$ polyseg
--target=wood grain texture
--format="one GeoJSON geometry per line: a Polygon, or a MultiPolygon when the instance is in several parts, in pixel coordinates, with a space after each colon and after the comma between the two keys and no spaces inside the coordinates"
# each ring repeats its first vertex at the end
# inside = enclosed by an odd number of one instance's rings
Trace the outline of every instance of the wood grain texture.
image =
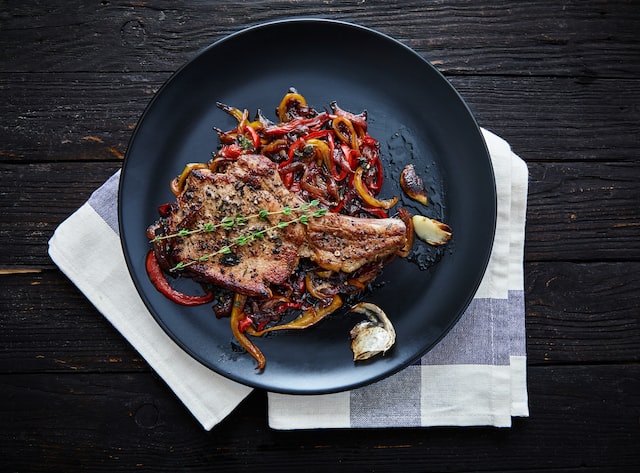
{"type": "MultiPolygon", "coordinates": [[[[640,470],[640,223],[640,7],[628,0],[541,0],[536,2],[449,0],[340,0],[168,1],[99,0],[88,2],[29,0],[14,2],[0,1],[0,349],[0,472],[150,471],[407,472],[452,471],[597,473],[604,471],[635,472],[640,470]],[[512,429],[472,428],[329,430],[282,432],[268,428],[266,394],[255,391],[214,430],[206,433],[144,360],[56,267],[47,255],[47,242],[57,226],[121,165],[133,130],[148,103],[171,74],[210,43],[259,22],[309,15],[355,22],[393,36],[433,63],[465,98],[480,125],[502,136],[527,163],[530,173],[524,267],[530,418],[515,419],[512,429]]],[[[245,59],[265,56],[257,44],[255,52],[241,52],[237,62],[220,66],[231,73],[259,74],[259,65],[245,59]]]]}
{"type": "Polygon", "coordinates": [[[638,343],[640,333],[640,263],[589,263],[551,262],[527,264],[525,273],[527,326],[527,351],[529,364],[639,362],[640,358],[638,343]]]}
{"type": "Polygon", "coordinates": [[[0,52],[0,60],[10,72],[59,72],[102,71],[131,72],[173,71],[198,51],[224,36],[255,24],[287,17],[316,16],[356,22],[393,36],[440,65],[445,72],[460,74],[540,75],[605,77],[636,77],[639,71],[636,59],[640,46],[636,25],[627,19],[636,13],[634,3],[622,0],[602,2],[558,1],[522,2],[498,1],[494,2],[444,1],[328,1],[323,3],[285,0],[248,2],[241,5],[230,1],[204,2],[177,2],[166,1],[145,2],[109,1],[72,4],[31,0],[7,5],[0,20],[4,47],[0,52]]]}
{"type": "Polygon", "coordinates": [[[429,471],[543,471],[552,466],[559,471],[599,471],[609,468],[619,471],[631,471],[638,463],[637,444],[640,372],[638,367],[601,366],[532,368],[530,372],[532,419],[517,419],[512,429],[424,429],[273,431],[265,426],[266,399],[263,392],[254,392],[231,417],[210,432],[202,431],[188,412],[166,393],[167,387],[153,375],[131,375],[53,374],[4,376],[0,381],[7,400],[3,404],[3,417],[15,427],[18,435],[0,434],[0,444],[11,456],[3,458],[8,471],[82,471],[91,464],[91,471],[131,471],[151,468],[155,471],[328,471],[424,472],[429,471]]]}
{"type": "MultiPolygon", "coordinates": [[[[631,79],[620,80],[598,79],[583,81],[572,78],[544,77],[464,76],[448,76],[473,111],[480,125],[497,133],[509,141],[516,152],[526,157],[528,161],[634,161],[637,156],[637,148],[624,131],[640,124],[640,81],[631,79]]],[[[0,162],[29,162],[79,160],[88,161],[121,160],[125,154],[133,129],[156,92],[169,77],[170,73],[21,73],[1,75],[0,100],[6,104],[6,114],[0,125],[0,162]]]]}

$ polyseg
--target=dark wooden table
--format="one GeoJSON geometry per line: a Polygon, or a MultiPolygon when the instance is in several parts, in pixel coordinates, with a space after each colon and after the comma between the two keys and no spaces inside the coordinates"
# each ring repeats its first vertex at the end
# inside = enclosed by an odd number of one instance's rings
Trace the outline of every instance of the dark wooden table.
{"type": "Polygon", "coordinates": [[[631,1],[405,1],[280,1],[90,1],[0,1],[0,249],[0,471],[170,471],[585,471],[640,471],[640,36],[640,3],[631,1]],[[49,260],[46,245],[55,228],[121,165],[132,130],[148,102],[168,76],[208,44],[243,27],[276,18],[310,15],[353,21],[394,36],[433,62],[465,97],[481,125],[504,137],[529,164],[530,182],[525,265],[526,309],[530,418],[516,419],[512,428],[453,428],[342,430],[279,432],[267,428],[265,392],[254,392],[228,419],[206,433],[133,349],[49,260]]]}

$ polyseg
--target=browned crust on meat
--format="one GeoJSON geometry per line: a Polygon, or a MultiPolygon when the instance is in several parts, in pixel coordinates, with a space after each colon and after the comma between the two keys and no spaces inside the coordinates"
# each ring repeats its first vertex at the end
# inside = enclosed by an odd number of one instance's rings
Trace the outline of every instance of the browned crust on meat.
{"type": "MultiPolygon", "coordinates": [[[[186,179],[184,190],[177,199],[176,210],[169,218],[165,230],[166,234],[174,233],[181,229],[196,229],[208,222],[219,222],[226,216],[230,217],[256,215],[262,208],[274,213],[286,206],[297,207],[303,202],[285,188],[273,162],[260,156],[243,156],[226,173],[214,173],[207,169],[193,170],[186,179]]],[[[271,294],[270,285],[284,283],[298,264],[298,249],[304,240],[304,229],[298,224],[269,231],[262,238],[256,239],[245,246],[233,246],[231,254],[219,254],[207,261],[190,265],[189,271],[201,279],[246,295],[267,297],[271,294]]],[[[193,235],[168,241],[170,258],[174,264],[181,262],[188,263],[203,255],[218,252],[224,245],[230,245],[237,237],[249,235],[276,225],[280,221],[288,218],[281,215],[274,215],[265,219],[253,218],[248,220],[245,225],[229,229],[219,228],[212,232],[193,235]]]]}
{"type": "Polygon", "coordinates": [[[368,263],[384,261],[395,253],[403,246],[406,239],[406,227],[402,221],[394,218],[380,219],[366,219],[334,214],[327,214],[322,219],[310,222],[307,234],[308,256],[322,267],[336,271],[351,273],[368,263]]]}
{"type": "MultiPolygon", "coordinates": [[[[406,227],[400,219],[363,219],[328,213],[318,218],[310,218],[308,226],[297,223],[281,228],[272,228],[282,221],[294,219],[298,214],[286,215],[280,213],[264,218],[249,218],[244,226],[227,229],[220,227],[212,231],[163,240],[154,244],[156,253],[165,264],[189,263],[189,273],[196,278],[248,296],[267,297],[271,295],[271,286],[285,283],[297,266],[300,258],[309,258],[321,266],[336,271],[353,272],[370,262],[384,261],[402,248],[406,240],[406,227]],[[255,239],[246,245],[234,245],[234,239],[268,229],[264,237],[255,239]],[[206,261],[194,263],[200,256],[219,252],[226,244],[231,246],[230,254],[217,254],[206,261]]],[[[218,223],[225,217],[257,215],[260,211],[279,212],[285,207],[297,208],[305,202],[285,188],[274,162],[265,157],[256,155],[244,155],[228,166],[224,173],[217,173],[205,168],[193,170],[186,179],[184,189],[177,199],[169,216],[149,227],[149,233],[165,235],[201,228],[206,223],[218,223]]]]}

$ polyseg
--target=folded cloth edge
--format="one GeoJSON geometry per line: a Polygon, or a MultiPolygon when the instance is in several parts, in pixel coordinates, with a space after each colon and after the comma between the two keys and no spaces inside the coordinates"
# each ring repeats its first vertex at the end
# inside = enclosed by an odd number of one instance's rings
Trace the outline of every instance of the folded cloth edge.
{"type": "Polygon", "coordinates": [[[229,380],[203,366],[180,348],[173,341],[157,324],[140,299],[127,270],[119,239],[108,225],[89,204],[84,204],[57,228],[49,243],[49,255],[62,271],[85,295],[102,315],[120,332],[173,391],[205,429],[209,430],[227,416],[253,389],[229,380]]]}

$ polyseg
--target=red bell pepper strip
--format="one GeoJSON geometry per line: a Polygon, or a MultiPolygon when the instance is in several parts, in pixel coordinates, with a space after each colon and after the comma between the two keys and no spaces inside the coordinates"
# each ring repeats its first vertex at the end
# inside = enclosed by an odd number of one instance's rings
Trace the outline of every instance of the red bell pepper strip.
{"type": "Polygon", "coordinates": [[[377,193],[381,190],[384,178],[384,174],[382,164],[379,157],[374,164],[376,171],[376,176],[375,181],[370,183],[369,187],[371,191],[377,193]]]}
{"type": "Polygon", "coordinates": [[[251,317],[247,316],[243,317],[238,323],[238,330],[243,333],[253,324],[251,317]]]}
{"type": "Polygon", "coordinates": [[[350,173],[354,173],[357,166],[357,152],[345,144],[341,144],[341,149],[343,153],[344,159],[340,165],[350,173]]]}
{"type": "Polygon", "coordinates": [[[166,278],[156,258],[153,249],[147,255],[145,264],[147,272],[152,283],[157,290],[169,299],[178,304],[186,306],[196,306],[211,302],[214,298],[213,292],[208,292],[207,294],[200,296],[187,295],[172,288],[166,278]]]}
{"type": "Polygon", "coordinates": [[[305,128],[318,127],[330,120],[330,115],[324,112],[315,117],[309,118],[298,118],[285,123],[266,127],[263,131],[266,136],[281,136],[301,128],[305,128]]]}
{"type": "Polygon", "coordinates": [[[158,208],[158,212],[160,216],[164,218],[168,217],[171,213],[173,209],[173,204],[169,203],[161,204],[158,208]]]}
{"type": "Polygon", "coordinates": [[[382,163],[380,159],[379,146],[379,142],[367,134],[362,139],[361,152],[363,157],[365,157],[370,167],[375,168],[375,179],[372,175],[368,175],[366,181],[368,187],[372,192],[377,194],[381,190],[383,182],[384,176],[382,163]]]}
{"type": "Polygon", "coordinates": [[[216,157],[217,156],[223,157],[229,159],[236,159],[246,151],[238,144],[231,144],[229,145],[222,146],[220,150],[216,153],[216,157]]]}
{"type": "Polygon", "coordinates": [[[384,209],[380,208],[367,206],[363,206],[362,209],[368,213],[375,216],[379,218],[388,218],[388,214],[384,209]]]}
{"type": "Polygon", "coordinates": [[[252,126],[248,125],[245,128],[245,132],[249,135],[254,149],[255,152],[259,149],[261,142],[260,138],[257,132],[252,126]]]}
{"type": "Polygon", "coordinates": [[[305,145],[306,137],[299,137],[296,141],[292,143],[288,150],[287,154],[288,158],[284,162],[280,163],[279,167],[282,168],[290,164],[294,161],[295,155],[299,148],[305,145]]]}
{"type": "Polygon", "coordinates": [[[293,182],[293,172],[289,172],[282,175],[281,174],[281,179],[284,185],[287,189],[291,190],[291,189],[293,182]]]}
{"type": "Polygon", "coordinates": [[[300,137],[290,145],[287,155],[288,159],[278,165],[282,168],[292,163],[293,162],[297,151],[302,147],[303,147],[308,140],[321,138],[327,136],[331,136],[332,130],[316,130],[300,137]]]}

